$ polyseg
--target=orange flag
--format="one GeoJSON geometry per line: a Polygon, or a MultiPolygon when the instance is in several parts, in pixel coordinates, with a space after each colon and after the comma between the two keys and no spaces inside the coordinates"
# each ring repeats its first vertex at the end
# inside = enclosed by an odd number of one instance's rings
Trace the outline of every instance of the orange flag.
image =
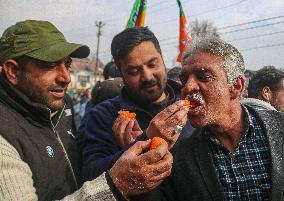
{"type": "Polygon", "coordinates": [[[180,23],[179,40],[179,54],[176,61],[181,62],[182,57],[182,53],[183,53],[187,45],[191,45],[192,43],[192,39],[189,34],[189,31],[187,26],[186,19],[182,6],[180,0],[177,0],[177,2],[179,6],[180,23]]]}

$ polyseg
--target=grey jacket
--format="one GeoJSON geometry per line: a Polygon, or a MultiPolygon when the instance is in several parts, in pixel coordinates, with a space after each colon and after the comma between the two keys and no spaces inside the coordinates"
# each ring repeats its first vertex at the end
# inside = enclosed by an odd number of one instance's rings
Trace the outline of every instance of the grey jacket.
{"type": "MultiPolygon", "coordinates": [[[[192,135],[175,146],[173,151],[174,161],[172,173],[164,182],[160,187],[146,197],[140,196],[140,200],[155,201],[161,200],[172,201],[219,201],[226,200],[220,183],[216,173],[207,140],[204,140],[203,129],[200,129],[195,131],[192,135]]],[[[284,201],[284,113],[271,110],[262,111],[258,111],[248,107],[247,108],[258,116],[262,125],[265,129],[269,141],[272,161],[272,178],[271,201],[284,201]]]]}

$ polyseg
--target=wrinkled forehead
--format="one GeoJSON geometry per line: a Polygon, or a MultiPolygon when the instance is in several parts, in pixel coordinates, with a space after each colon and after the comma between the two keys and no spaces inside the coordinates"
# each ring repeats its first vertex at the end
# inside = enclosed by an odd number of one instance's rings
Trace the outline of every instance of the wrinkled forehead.
{"type": "Polygon", "coordinates": [[[185,79],[191,76],[197,76],[195,77],[206,76],[214,76],[215,78],[222,79],[227,79],[228,81],[228,76],[226,71],[224,67],[224,63],[223,59],[219,56],[211,53],[206,53],[202,52],[204,53],[197,53],[184,59],[182,65],[182,67],[180,75],[180,79],[185,79]]]}
{"type": "Polygon", "coordinates": [[[219,70],[221,68],[223,69],[224,60],[219,56],[211,53],[203,52],[200,52],[193,54],[185,58],[184,59],[182,62],[182,71],[187,70],[199,68],[204,68],[215,69],[215,68],[219,70]]]}

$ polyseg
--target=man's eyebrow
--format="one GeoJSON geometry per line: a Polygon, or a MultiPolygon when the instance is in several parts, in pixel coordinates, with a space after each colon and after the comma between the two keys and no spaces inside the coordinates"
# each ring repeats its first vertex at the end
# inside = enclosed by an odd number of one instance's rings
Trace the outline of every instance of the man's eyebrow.
{"type": "Polygon", "coordinates": [[[141,66],[141,65],[128,64],[127,67],[128,68],[137,68],[141,66]]]}
{"type": "MultiPolygon", "coordinates": [[[[136,68],[141,67],[141,65],[129,64],[128,63],[127,68],[136,68]]],[[[159,58],[157,57],[152,57],[152,58],[145,62],[147,64],[157,60],[159,58]]]]}
{"type": "Polygon", "coordinates": [[[198,73],[204,73],[208,72],[212,73],[212,70],[211,70],[206,67],[200,67],[202,68],[194,69],[193,72],[198,73]]]}

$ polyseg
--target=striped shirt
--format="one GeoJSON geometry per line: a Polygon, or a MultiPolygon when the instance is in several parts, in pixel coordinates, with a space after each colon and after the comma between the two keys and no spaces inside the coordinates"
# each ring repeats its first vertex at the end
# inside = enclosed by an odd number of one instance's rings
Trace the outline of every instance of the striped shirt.
{"type": "Polygon", "coordinates": [[[247,125],[249,125],[246,130],[244,135],[238,144],[234,152],[229,152],[212,133],[207,132],[208,136],[210,136],[209,141],[211,152],[212,152],[214,165],[216,169],[217,175],[222,186],[225,196],[228,201],[259,201],[270,200],[271,188],[271,159],[269,146],[267,137],[264,130],[260,125],[260,123],[257,118],[250,114],[248,110],[244,107],[247,125]]]}

